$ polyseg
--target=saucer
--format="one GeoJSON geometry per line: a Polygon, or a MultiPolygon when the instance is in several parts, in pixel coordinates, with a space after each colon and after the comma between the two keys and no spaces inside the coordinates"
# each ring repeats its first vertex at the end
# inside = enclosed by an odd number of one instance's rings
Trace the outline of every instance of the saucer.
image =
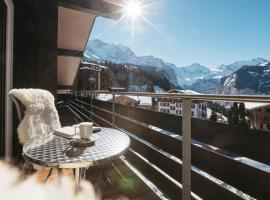
{"type": "Polygon", "coordinates": [[[95,145],[95,140],[91,139],[85,139],[78,138],[71,140],[70,145],[73,146],[83,148],[90,147],[95,145]]]}

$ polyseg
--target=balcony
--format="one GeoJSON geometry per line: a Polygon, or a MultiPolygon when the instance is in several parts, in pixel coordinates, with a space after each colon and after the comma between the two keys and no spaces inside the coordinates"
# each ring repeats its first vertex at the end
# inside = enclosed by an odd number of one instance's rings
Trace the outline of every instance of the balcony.
{"type": "MultiPolygon", "coordinates": [[[[269,155],[270,151],[269,145],[270,137],[268,132],[224,124],[190,117],[191,100],[201,100],[208,101],[213,100],[236,101],[242,102],[246,101],[269,102],[268,97],[242,96],[189,95],[166,94],[168,98],[183,99],[183,117],[132,106],[123,105],[107,101],[100,101],[94,97],[98,94],[87,91],[58,93],[58,100],[62,102],[59,111],[63,126],[79,122],[92,120],[96,125],[104,127],[114,127],[128,134],[131,140],[131,146],[127,153],[118,160],[107,166],[111,181],[110,189],[106,188],[101,192],[108,195],[117,193],[126,196],[131,199],[182,199],[189,199],[191,190],[191,198],[214,199],[268,199],[270,195],[269,155]],[[120,182],[125,183],[126,187],[119,187],[120,182]]],[[[159,97],[165,94],[151,93],[142,93],[143,96],[159,97]]],[[[136,93],[119,93],[123,95],[139,95],[136,93]]],[[[117,93],[111,93],[114,97],[117,93]]]]}

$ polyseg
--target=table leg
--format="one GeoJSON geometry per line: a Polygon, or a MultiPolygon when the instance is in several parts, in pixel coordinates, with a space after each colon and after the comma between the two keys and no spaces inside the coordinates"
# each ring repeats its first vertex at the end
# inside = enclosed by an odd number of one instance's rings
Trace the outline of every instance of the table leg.
{"type": "Polygon", "coordinates": [[[76,191],[77,192],[78,192],[80,188],[81,174],[81,168],[76,168],[75,171],[75,185],[76,189],[75,187],[76,191]]]}

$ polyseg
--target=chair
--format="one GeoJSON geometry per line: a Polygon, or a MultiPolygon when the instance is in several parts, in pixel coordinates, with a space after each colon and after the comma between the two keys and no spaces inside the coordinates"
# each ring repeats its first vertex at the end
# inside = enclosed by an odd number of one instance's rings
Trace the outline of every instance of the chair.
{"type": "MultiPolygon", "coordinates": [[[[11,92],[9,95],[16,108],[18,120],[19,120],[19,123],[21,123],[25,115],[26,108],[19,99],[17,99],[11,92]]],[[[45,180],[46,182],[50,176],[52,172],[52,168],[51,168],[48,175],[45,180]]],[[[25,168],[28,163],[25,161],[23,166],[22,170],[23,172],[25,168]]],[[[30,163],[29,167],[30,165],[32,169],[36,167],[33,167],[30,163]]]]}
{"type": "Polygon", "coordinates": [[[19,122],[21,122],[24,116],[25,108],[25,107],[16,97],[11,94],[9,95],[16,108],[17,112],[17,114],[19,122]]]}

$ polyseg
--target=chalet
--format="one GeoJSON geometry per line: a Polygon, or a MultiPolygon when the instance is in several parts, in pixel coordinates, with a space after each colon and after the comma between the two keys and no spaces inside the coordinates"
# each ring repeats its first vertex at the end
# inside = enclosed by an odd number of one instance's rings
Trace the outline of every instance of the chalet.
{"type": "MultiPolygon", "coordinates": [[[[157,109],[158,111],[176,115],[182,115],[182,101],[181,99],[163,98],[157,98],[157,109]]],[[[206,118],[207,114],[206,113],[207,106],[207,102],[201,101],[193,101],[191,108],[191,116],[197,118],[206,118]]],[[[172,93],[189,94],[200,94],[190,90],[178,90],[174,89],[169,91],[168,92],[168,93],[172,93]]]]}
{"type": "Polygon", "coordinates": [[[248,116],[251,128],[260,130],[269,131],[270,131],[270,104],[268,103],[245,103],[245,107],[248,112],[248,116]]]}

